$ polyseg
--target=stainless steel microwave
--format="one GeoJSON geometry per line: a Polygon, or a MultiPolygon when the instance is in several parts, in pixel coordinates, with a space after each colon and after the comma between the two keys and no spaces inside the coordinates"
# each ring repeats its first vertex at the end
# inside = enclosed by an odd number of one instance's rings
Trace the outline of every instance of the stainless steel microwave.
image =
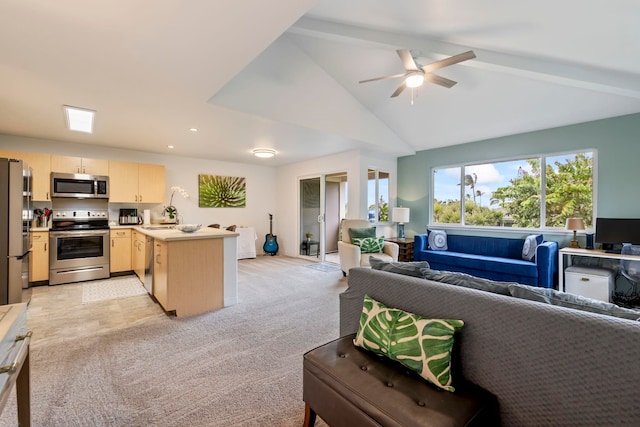
{"type": "Polygon", "coordinates": [[[55,198],[89,198],[108,199],[109,195],[109,180],[108,176],[104,176],[84,174],[73,174],[52,172],[51,177],[51,196],[55,198]]]}

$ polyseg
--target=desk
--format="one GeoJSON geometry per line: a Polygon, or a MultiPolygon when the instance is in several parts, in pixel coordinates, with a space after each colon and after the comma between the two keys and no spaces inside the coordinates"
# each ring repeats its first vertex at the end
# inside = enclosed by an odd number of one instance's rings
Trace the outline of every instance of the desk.
{"type": "Polygon", "coordinates": [[[319,241],[309,240],[303,240],[301,244],[301,253],[302,255],[304,251],[304,255],[308,256],[310,255],[310,251],[312,246],[315,245],[317,249],[316,253],[316,257],[319,257],[319,241]]]}
{"type": "Polygon", "coordinates": [[[559,283],[558,290],[564,293],[564,272],[565,268],[564,257],[567,256],[567,266],[571,266],[571,256],[581,256],[585,257],[609,259],[622,260],[631,260],[640,261],[640,256],[616,254],[617,253],[608,253],[602,250],[592,250],[586,249],[565,247],[559,250],[559,283]]]}

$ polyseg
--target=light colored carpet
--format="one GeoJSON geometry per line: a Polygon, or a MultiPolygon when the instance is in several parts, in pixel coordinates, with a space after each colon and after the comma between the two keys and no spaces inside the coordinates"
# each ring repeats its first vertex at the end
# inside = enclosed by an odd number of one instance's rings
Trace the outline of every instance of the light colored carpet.
{"type": "MultiPolygon", "coordinates": [[[[32,425],[39,426],[301,426],[304,416],[304,404],[302,400],[302,354],[338,336],[338,296],[348,285],[339,271],[320,275],[305,266],[308,261],[276,256],[239,261],[239,304],[206,314],[182,318],[168,317],[151,318],[127,328],[59,343],[45,343],[32,349],[32,425]]],[[[0,426],[15,426],[15,399],[11,397],[0,418],[0,426]]],[[[320,419],[317,426],[326,426],[320,419]]]]}
{"type": "Polygon", "coordinates": [[[103,280],[99,280],[83,283],[83,289],[82,304],[114,299],[143,295],[147,295],[147,291],[139,280],[136,275],[130,275],[103,280]]]}

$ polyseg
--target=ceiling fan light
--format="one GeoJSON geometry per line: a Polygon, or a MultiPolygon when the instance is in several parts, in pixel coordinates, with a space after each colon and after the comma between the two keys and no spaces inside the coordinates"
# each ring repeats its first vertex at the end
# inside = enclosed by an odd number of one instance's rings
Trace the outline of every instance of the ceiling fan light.
{"type": "Polygon", "coordinates": [[[275,150],[269,149],[254,149],[252,152],[256,157],[261,158],[270,158],[275,156],[276,152],[275,150]]]}
{"type": "Polygon", "coordinates": [[[405,82],[407,87],[412,88],[418,87],[422,85],[424,82],[424,75],[421,73],[417,73],[411,75],[406,78],[405,82]]]}

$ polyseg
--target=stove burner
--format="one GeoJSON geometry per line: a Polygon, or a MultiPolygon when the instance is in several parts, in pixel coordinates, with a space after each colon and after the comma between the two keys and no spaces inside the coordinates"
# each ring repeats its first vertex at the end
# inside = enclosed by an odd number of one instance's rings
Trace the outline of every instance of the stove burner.
{"type": "Polygon", "coordinates": [[[108,210],[86,210],[82,211],[55,211],[53,216],[52,227],[52,231],[69,231],[98,230],[109,229],[108,220],[108,210]]]}

